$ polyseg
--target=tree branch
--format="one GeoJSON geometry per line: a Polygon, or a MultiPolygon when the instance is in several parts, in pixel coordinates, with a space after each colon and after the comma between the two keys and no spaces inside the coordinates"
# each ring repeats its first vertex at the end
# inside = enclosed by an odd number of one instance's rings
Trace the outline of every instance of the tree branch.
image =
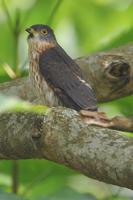
{"type": "MultiPolygon", "coordinates": [[[[133,138],[129,138],[114,130],[111,130],[88,125],[81,119],[77,112],[69,109],[60,108],[56,109],[52,108],[50,113],[46,116],[33,113],[0,113],[0,159],[15,159],[38,158],[45,158],[60,163],[77,170],[86,175],[101,181],[133,189],[133,161],[132,157],[133,151],[133,138]]],[[[99,102],[104,102],[125,96],[133,94],[133,56],[133,46],[129,45],[115,49],[111,51],[81,58],[76,60],[80,66],[87,81],[93,88],[95,92],[99,102]]],[[[1,84],[0,89],[1,93],[8,95],[20,97],[22,99],[30,101],[30,102],[39,103],[39,101],[33,92],[28,78],[23,78],[7,83],[1,84]]],[[[117,128],[119,129],[118,123],[124,130],[123,123],[123,118],[114,118],[117,128]]],[[[125,123],[129,130],[133,129],[132,118],[129,118],[131,124],[125,123]]]]}
{"type": "Polygon", "coordinates": [[[58,109],[52,108],[47,116],[41,115],[34,113],[6,113],[0,114],[0,159],[15,159],[38,158],[45,158],[65,165],[73,169],[75,169],[92,178],[109,183],[133,189],[133,161],[132,157],[133,153],[133,138],[129,138],[116,131],[87,125],[82,120],[76,111],[59,107],[58,109]]]}
{"type": "MultiPolygon", "coordinates": [[[[133,55],[133,45],[129,45],[121,47],[120,47],[107,52],[99,53],[93,55],[80,58],[76,59],[76,61],[79,65],[81,68],[84,75],[84,77],[94,90],[97,98],[99,102],[106,102],[115,99],[133,94],[133,55]]],[[[23,78],[7,83],[1,84],[0,89],[1,92],[5,94],[18,96],[23,99],[32,102],[40,103],[39,100],[32,91],[28,78],[23,78]]]]}

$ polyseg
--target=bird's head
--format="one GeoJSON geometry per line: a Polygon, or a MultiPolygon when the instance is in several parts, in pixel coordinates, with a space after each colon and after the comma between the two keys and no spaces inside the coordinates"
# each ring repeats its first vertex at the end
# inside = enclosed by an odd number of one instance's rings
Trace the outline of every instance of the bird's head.
{"type": "Polygon", "coordinates": [[[43,42],[56,42],[56,40],[53,30],[47,25],[39,24],[35,24],[37,25],[32,25],[32,26],[26,29],[26,33],[27,32],[29,33],[28,37],[28,41],[32,41],[43,42]]]}

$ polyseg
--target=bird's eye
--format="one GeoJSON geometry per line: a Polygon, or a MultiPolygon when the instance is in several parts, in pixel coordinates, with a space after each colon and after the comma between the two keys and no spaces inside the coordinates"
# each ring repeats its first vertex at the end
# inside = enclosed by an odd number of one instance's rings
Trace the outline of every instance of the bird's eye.
{"type": "Polygon", "coordinates": [[[45,36],[47,33],[48,33],[46,29],[43,29],[42,32],[45,36]]]}

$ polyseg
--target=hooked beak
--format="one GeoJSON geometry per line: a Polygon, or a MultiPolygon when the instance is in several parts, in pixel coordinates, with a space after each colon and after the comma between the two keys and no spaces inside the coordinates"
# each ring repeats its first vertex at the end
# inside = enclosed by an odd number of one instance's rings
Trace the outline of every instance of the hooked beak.
{"type": "Polygon", "coordinates": [[[26,28],[25,31],[29,33],[31,33],[31,29],[30,28],[26,28]]]}
{"type": "Polygon", "coordinates": [[[28,38],[29,39],[34,37],[33,33],[33,29],[31,28],[26,28],[25,31],[29,33],[28,38]]]}

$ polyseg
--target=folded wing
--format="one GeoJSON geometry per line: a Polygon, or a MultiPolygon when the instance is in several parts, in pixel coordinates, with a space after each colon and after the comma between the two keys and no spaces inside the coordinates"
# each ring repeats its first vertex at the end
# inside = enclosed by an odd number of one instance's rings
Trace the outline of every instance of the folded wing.
{"type": "Polygon", "coordinates": [[[40,71],[44,78],[48,83],[50,87],[54,90],[56,94],[60,99],[63,102],[64,106],[72,108],[76,110],[82,110],[80,109],[91,110],[97,110],[97,101],[95,96],[90,86],[82,79],[82,75],[79,67],[75,62],[75,61],[70,58],[60,46],[56,46],[56,47],[51,48],[42,53],[39,59],[39,67],[40,71]]]}

